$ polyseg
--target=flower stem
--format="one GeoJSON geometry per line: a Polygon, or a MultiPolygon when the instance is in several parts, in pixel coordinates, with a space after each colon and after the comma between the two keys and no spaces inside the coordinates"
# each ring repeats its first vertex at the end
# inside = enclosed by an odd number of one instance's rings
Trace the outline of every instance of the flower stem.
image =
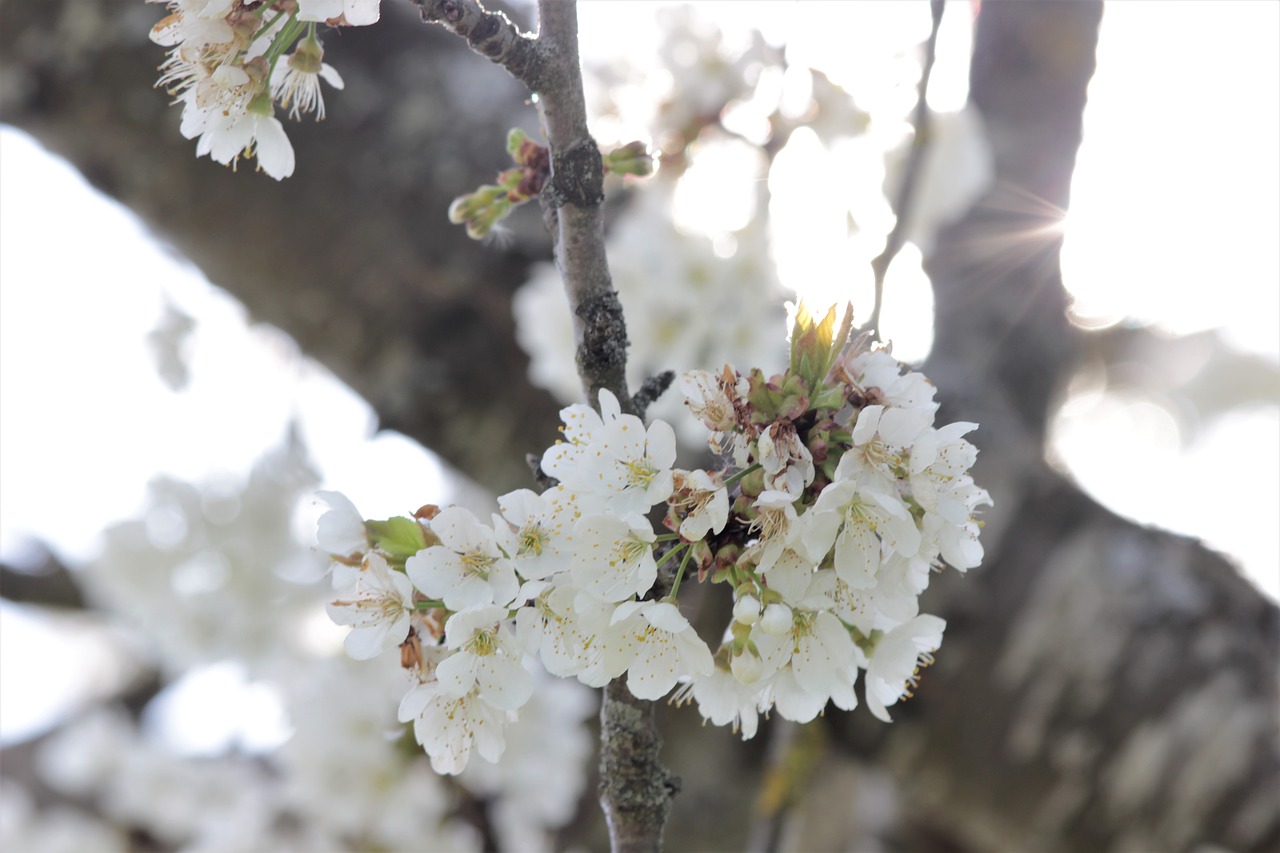
{"type": "MultiPolygon", "coordinates": [[[[686,547],[684,555],[679,567],[673,583],[671,592],[667,597],[668,601],[675,603],[679,588],[687,565],[693,550],[686,547]]],[[[666,556],[675,552],[676,548],[666,556]]]]}
{"type": "Polygon", "coordinates": [[[687,548],[686,543],[681,543],[671,548],[657,560],[656,565],[660,567],[675,554],[680,552],[683,549],[687,548]]]}
{"type": "Polygon", "coordinates": [[[731,487],[750,474],[761,468],[760,463],[755,463],[735,473],[725,480],[724,484],[726,488],[731,487]]]}

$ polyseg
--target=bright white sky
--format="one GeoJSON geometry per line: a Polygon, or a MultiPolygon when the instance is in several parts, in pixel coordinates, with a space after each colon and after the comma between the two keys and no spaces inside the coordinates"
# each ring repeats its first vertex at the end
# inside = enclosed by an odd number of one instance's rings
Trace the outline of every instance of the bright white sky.
{"type": "MultiPolygon", "coordinates": [[[[127,211],[93,192],[75,173],[20,134],[5,128],[0,139],[0,555],[18,561],[30,536],[52,543],[72,562],[91,558],[99,530],[139,509],[147,480],[161,471],[192,479],[242,476],[257,453],[282,439],[289,417],[296,416],[329,486],[346,492],[367,515],[384,517],[423,503],[423,484],[440,472],[428,454],[394,435],[371,439],[369,407],[307,360],[277,331],[246,327],[243,309],[150,239],[127,211]],[[189,356],[193,379],[187,393],[173,394],[157,378],[145,339],[162,315],[167,298],[198,319],[189,356]],[[398,479],[370,479],[377,470],[395,471],[398,479]]],[[[1280,54],[1276,50],[1280,3],[1109,3],[1075,182],[1064,269],[1081,311],[1096,319],[1132,316],[1182,333],[1220,326],[1237,346],[1275,358],[1280,354],[1280,268],[1274,239],[1280,231],[1280,54]]],[[[1192,534],[1235,556],[1261,586],[1280,598],[1280,419],[1274,406],[1227,416],[1185,448],[1172,417],[1148,401],[1093,396],[1072,400],[1060,418],[1056,451],[1086,488],[1124,515],[1192,534]]],[[[7,686],[51,669],[48,662],[14,654],[17,623],[8,607],[0,621],[0,664],[7,686]]],[[[928,18],[896,2],[883,7],[891,26],[926,35],[928,18]]],[[[834,78],[858,73],[847,50],[826,56],[834,78]]],[[[936,80],[965,62],[963,52],[947,47],[936,80]]],[[[964,87],[935,92],[938,109],[957,107],[964,87]]],[[[596,4],[584,5],[583,36],[590,41],[596,4]]],[[[23,723],[7,703],[0,715],[9,731],[23,723]]],[[[950,26],[962,23],[967,3],[948,9],[950,26]]],[[[916,313],[900,337],[927,325],[916,313]]]]}

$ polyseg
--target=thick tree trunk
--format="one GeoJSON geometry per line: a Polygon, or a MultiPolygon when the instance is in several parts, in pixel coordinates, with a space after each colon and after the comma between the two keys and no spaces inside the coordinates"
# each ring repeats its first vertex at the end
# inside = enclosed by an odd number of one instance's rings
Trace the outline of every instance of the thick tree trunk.
{"type": "MultiPolygon", "coordinates": [[[[1070,377],[1083,334],[1069,325],[1058,263],[1061,235],[1049,228],[1067,204],[1102,6],[1100,2],[984,3],[978,20],[970,97],[983,114],[996,156],[997,186],[970,215],[943,235],[928,265],[937,300],[936,345],[925,372],[942,388],[943,419],[980,421],[977,481],[989,487],[995,502],[983,537],[989,559],[967,577],[939,577],[923,607],[949,619],[939,663],[925,672],[918,699],[903,705],[877,753],[903,785],[909,806],[980,849],[1181,850],[1205,845],[1258,850],[1280,848],[1277,662],[1280,634],[1278,613],[1229,563],[1194,540],[1134,525],[1101,507],[1043,461],[1046,427],[1054,399],[1070,377]]],[[[869,735],[854,719],[857,738],[869,735]]]]}
{"type": "MultiPolygon", "coordinates": [[[[851,749],[890,770],[905,796],[906,820],[930,825],[953,841],[987,849],[1188,849],[1204,843],[1251,850],[1280,848],[1277,670],[1280,618],[1229,564],[1194,541],[1139,527],[1104,510],[1043,462],[1050,405],[1072,371],[1079,333],[1067,323],[1051,211],[1066,206],[1101,8],[1096,2],[987,3],[981,6],[971,88],[994,144],[1000,183],[985,203],[943,236],[930,262],[940,320],[928,374],[943,390],[944,420],[978,420],[979,480],[997,501],[987,516],[987,563],[967,577],[938,577],[923,608],[948,618],[947,641],[914,700],[894,708],[897,721],[887,729],[864,714],[832,715],[833,730],[851,749]]],[[[449,199],[486,180],[501,166],[504,129],[529,118],[519,87],[444,31],[416,25],[408,8],[385,3],[383,24],[328,36],[326,48],[348,81],[323,126],[293,129],[300,173],[283,184],[196,160],[162,94],[149,90],[161,52],[144,38],[159,11],[134,0],[7,0],[0,5],[0,118],[31,133],[136,212],[263,320],[279,326],[374,404],[384,426],[404,431],[495,491],[527,483],[522,453],[542,447],[557,423],[554,402],[525,382],[526,361],[513,342],[510,296],[545,233],[537,220],[509,253],[470,244],[443,217],[449,199]]],[[[681,812],[697,799],[676,804],[669,846],[681,846],[681,812]]],[[[733,847],[746,829],[732,826],[721,836],[733,847]]]]}

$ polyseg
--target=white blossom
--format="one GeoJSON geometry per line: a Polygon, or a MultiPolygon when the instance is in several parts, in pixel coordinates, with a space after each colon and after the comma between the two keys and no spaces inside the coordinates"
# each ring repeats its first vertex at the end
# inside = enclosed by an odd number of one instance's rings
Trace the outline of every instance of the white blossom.
{"type": "Polygon", "coordinates": [[[762,608],[759,599],[752,595],[747,594],[740,597],[735,601],[732,613],[734,621],[742,624],[753,625],[760,617],[762,608]]]}
{"type": "Polygon", "coordinates": [[[757,442],[757,458],[765,473],[765,485],[767,489],[798,495],[814,480],[815,469],[810,451],[799,438],[794,425],[787,423],[775,423],[759,435],[757,442]]]}
{"type": "Polygon", "coordinates": [[[570,572],[574,584],[586,593],[601,601],[617,602],[646,593],[656,580],[657,567],[652,547],[656,537],[649,523],[643,516],[633,515],[622,517],[606,514],[584,516],[575,527],[576,548],[572,557],[570,572]]]}
{"type": "Polygon", "coordinates": [[[793,614],[791,608],[784,604],[775,602],[766,606],[762,616],[757,625],[759,630],[770,636],[777,637],[785,636],[790,631],[793,618],[793,614]]]}
{"type": "MultiPolygon", "coordinates": [[[[230,45],[236,37],[226,18],[233,0],[215,0],[207,3],[202,0],[173,0],[167,4],[170,13],[150,30],[150,41],[165,47],[184,47],[195,50],[212,45],[230,45]]],[[[224,57],[228,51],[220,51],[224,57]]]]}
{"type": "Polygon", "coordinates": [[[831,570],[822,570],[816,574],[809,595],[821,594],[826,600],[829,608],[839,619],[868,636],[875,630],[888,630],[917,615],[919,606],[918,593],[901,583],[901,572],[895,570],[906,567],[914,561],[921,562],[915,557],[907,559],[893,554],[885,563],[874,587],[852,587],[831,570]]]}
{"type": "Polygon", "coordinates": [[[816,562],[788,546],[781,550],[777,557],[766,571],[760,572],[770,590],[782,596],[785,602],[798,605],[802,603],[809,591],[812,581],[816,562]]]}
{"type": "Polygon", "coordinates": [[[920,663],[927,665],[932,662],[931,652],[935,651],[941,643],[945,621],[935,616],[921,614],[890,631],[879,639],[870,658],[865,681],[866,705],[876,717],[886,722],[891,722],[886,708],[907,695],[910,687],[914,685],[920,663]]]}
{"type": "Polygon", "coordinates": [[[320,491],[315,494],[329,505],[330,509],[321,516],[317,523],[317,543],[321,550],[332,555],[348,558],[362,554],[369,549],[369,540],[364,520],[352,502],[344,495],[335,491],[320,491]]]}
{"type": "Polygon", "coordinates": [[[602,410],[598,416],[586,406],[570,406],[561,412],[566,440],[558,443],[544,453],[541,464],[544,471],[557,479],[570,490],[602,499],[603,507],[620,514],[643,512],[670,496],[673,486],[672,466],[676,455],[675,435],[670,425],[657,419],[647,428],[637,416],[621,413],[618,401],[609,391],[601,389],[599,397],[602,410]]]}
{"type": "MultiPolygon", "coordinates": [[[[185,92],[181,100],[184,106],[180,129],[183,136],[190,139],[199,137],[203,139],[213,131],[225,135],[225,130],[233,126],[244,117],[253,98],[260,93],[260,88],[242,65],[222,64],[206,75],[202,75],[198,81],[185,92]]],[[[227,163],[244,148],[243,144],[219,162],[227,163]]],[[[221,142],[222,136],[216,136],[216,140],[221,142]]],[[[219,155],[223,153],[220,144],[219,155]]]]}
{"type": "Polygon", "coordinates": [[[249,109],[224,113],[208,113],[197,144],[197,156],[209,155],[212,159],[225,165],[231,164],[242,155],[256,157],[259,168],[278,181],[293,174],[296,156],[281,123],[271,114],[249,109]]]}
{"type": "Polygon", "coordinates": [[[718,726],[731,725],[734,733],[740,733],[743,740],[752,739],[757,731],[761,690],[735,673],[716,666],[708,676],[695,679],[682,686],[675,695],[675,701],[682,703],[691,698],[697,703],[699,711],[703,718],[718,726]]]}
{"type": "Polygon", "coordinates": [[[579,590],[566,584],[543,590],[531,604],[518,610],[516,614],[517,634],[523,646],[532,653],[536,652],[549,673],[562,677],[575,676],[590,665],[598,656],[595,650],[595,634],[607,627],[610,613],[606,606],[592,607],[588,597],[578,602],[579,590]]]}
{"type": "Polygon", "coordinates": [[[659,698],[672,688],[682,675],[709,673],[713,664],[709,651],[674,605],[668,603],[630,601],[614,607],[608,625],[595,635],[592,662],[578,677],[585,685],[599,687],[628,672],[628,688],[639,698],[659,698]]]}
{"type": "Polygon", "coordinates": [[[756,516],[751,527],[758,532],[758,537],[752,548],[752,553],[758,555],[757,564],[758,572],[767,572],[793,542],[793,528],[796,524],[798,515],[794,505],[797,499],[796,494],[777,490],[765,490],[758,495],[754,505],[756,516]]]}
{"type": "Polygon", "coordinates": [[[298,20],[303,21],[326,22],[342,19],[343,23],[350,26],[363,26],[376,23],[380,16],[380,0],[298,0],[298,20]]]}
{"type": "Polygon", "coordinates": [[[564,438],[545,451],[539,464],[544,472],[576,488],[575,477],[586,482],[586,477],[578,473],[589,446],[602,440],[606,422],[614,420],[621,414],[620,405],[615,395],[602,388],[598,396],[600,407],[599,413],[589,405],[580,403],[568,406],[559,412],[563,425],[561,431],[564,438]]]}
{"type": "Polygon", "coordinates": [[[313,57],[301,48],[285,60],[277,62],[272,72],[270,85],[272,97],[278,101],[282,107],[289,109],[290,118],[300,119],[302,113],[315,113],[318,121],[325,117],[324,103],[320,85],[321,78],[336,89],[344,89],[344,82],[339,73],[327,63],[320,62],[319,56],[313,57]]]}
{"type": "Polygon", "coordinates": [[[336,624],[354,626],[345,641],[346,651],[355,659],[362,660],[374,657],[401,644],[406,638],[414,608],[412,584],[404,574],[389,567],[385,559],[375,552],[365,556],[359,568],[339,563],[334,565],[333,584],[339,598],[325,606],[329,616],[336,624]]]}
{"type": "Polygon", "coordinates": [[[749,444],[747,436],[738,430],[735,400],[744,401],[750,386],[745,377],[738,376],[727,364],[718,376],[704,370],[687,371],[681,375],[679,385],[686,406],[709,430],[707,444],[714,454],[728,454],[740,469],[748,464],[749,444]]]}
{"type": "Polygon", "coordinates": [[[823,709],[830,699],[826,693],[809,690],[799,683],[793,670],[788,666],[776,672],[770,679],[761,704],[765,710],[772,705],[783,718],[800,723],[811,722],[823,709]]]}
{"type": "Polygon", "coordinates": [[[511,560],[520,576],[532,580],[545,579],[568,569],[573,546],[572,530],[581,513],[577,494],[571,492],[561,484],[540,495],[528,489],[517,490],[502,496],[498,502],[503,516],[494,518],[494,528],[498,544],[511,560]]]}
{"type": "Polygon", "coordinates": [[[714,477],[701,469],[690,471],[675,469],[674,474],[675,489],[670,502],[685,509],[687,513],[679,524],[679,533],[686,541],[695,542],[705,538],[709,532],[719,533],[728,522],[729,505],[727,489],[714,477]]]}
{"type": "Polygon", "coordinates": [[[519,590],[519,582],[513,566],[499,548],[493,529],[481,524],[469,510],[458,507],[449,507],[442,510],[431,522],[432,531],[442,543],[422,549],[406,561],[406,573],[415,586],[430,598],[442,600],[447,609],[462,610],[472,606],[494,604],[505,606],[513,600],[519,590]]]}
{"type": "Polygon", "coordinates": [[[674,430],[666,421],[654,420],[647,429],[637,416],[623,414],[606,423],[599,441],[593,443],[584,471],[588,481],[581,490],[605,498],[608,506],[617,513],[642,512],[669,498],[673,487],[673,475],[671,469],[676,457],[676,444],[674,430]]]}
{"type": "Polygon", "coordinates": [[[959,524],[966,523],[973,508],[962,498],[957,501],[956,489],[967,484],[961,480],[976,461],[977,449],[962,437],[978,427],[976,423],[958,422],[936,429],[928,429],[920,435],[912,447],[909,465],[909,480],[913,497],[926,511],[937,512],[946,520],[959,524]]]}
{"type": "Polygon", "coordinates": [[[836,573],[849,585],[860,588],[873,586],[881,562],[882,542],[889,551],[910,557],[919,551],[921,535],[909,510],[897,494],[861,489],[855,478],[857,467],[842,458],[832,482],[825,487],[810,512],[804,539],[812,554],[823,553],[834,544],[834,562],[836,573]]]}
{"type": "Polygon", "coordinates": [[[475,691],[479,698],[493,706],[505,710],[515,710],[527,701],[533,689],[532,678],[522,665],[523,649],[503,623],[507,615],[505,607],[483,606],[455,613],[446,624],[446,643],[453,653],[436,666],[436,676],[443,689],[461,697],[475,691]]]}
{"type": "Polygon", "coordinates": [[[753,685],[760,681],[765,674],[764,664],[757,653],[748,648],[730,659],[730,671],[736,679],[744,685],[753,685]]]}
{"type": "Polygon", "coordinates": [[[903,367],[887,349],[857,351],[853,349],[839,360],[841,371],[854,389],[866,397],[868,403],[900,408],[916,408],[935,413],[939,405],[933,400],[936,389],[923,374],[911,371],[903,372],[903,367]]]}
{"type": "Polygon", "coordinates": [[[766,630],[753,630],[751,636],[763,658],[766,668],[780,669],[789,662],[798,684],[807,691],[827,697],[848,683],[846,672],[854,662],[854,646],[847,630],[835,616],[828,612],[796,610],[793,614],[793,621],[787,633],[776,635],[766,630]]]}
{"type": "Polygon", "coordinates": [[[612,621],[612,630],[605,642],[604,656],[627,657],[627,684],[631,693],[641,699],[659,699],[672,689],[681,678],[709,677],[714,667],[711,653],[687,620],[674,605],[664,602],[625,602],[616,609],[612,621]]]}
{"type": "Polygon", "coordinates": [[[493,707],[473,692],[458,697],[435,680],[415,685],[404,697],[399,706],[398,717],[402,723],[413,721],[415,736],[428,755],[433,769],[440,774],[456,775],[464,770],[473,747],[485,760],[497,762],[505,748],[504,731],[507,719],[506,712],[493,707]]]}

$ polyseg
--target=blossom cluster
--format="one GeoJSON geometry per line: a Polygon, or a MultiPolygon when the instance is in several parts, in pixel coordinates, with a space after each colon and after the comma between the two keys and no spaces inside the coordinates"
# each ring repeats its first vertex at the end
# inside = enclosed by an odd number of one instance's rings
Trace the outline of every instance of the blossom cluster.
{"type": "Polygon", "coordinates": [[[304,113],[315,113],[318,121],[325,115],[320,79],[341,90],[343,78],[323,60],[324,53],[316,34],[317,24],[332,26],[362,26],[378,21],[381,0],[147,0],[167,3],[169,14],[151,29],[151,41],[170,49],[158,82],[183,108],[181,131],[187,139],[197,139],[197,155],[234,165],[241,156],[257,158],[258,167],[279,181],[294,171],[294,152],[280,121],[275,116],[276,103],[296,120],[304,113]]]}
{"type": "Polygon", "coordinates": [[[830,702],[843,709],[855,708],[858,672],[865,671],[863,693],[870,712],[888,722],[887,707],[906,697],[941,640],[944,622],[919,612],[918,599],[935,567],[972,568],[982,560],[977,510],[991,501],[968,473],[978,451],[963,437],[977,426],[966,422],[934,427],[934,388],[921,374],[907,370],[885,349],[850,342],[850,319],[836,330],[834,309],[819,323],[801,306],[792,335],[791,365],[784,374],[691,371],[680,380],[686,404],[710,432],[709,444],[726,462],[720,471],[677,469],[675,430],[662,419],[646,425],[607,391],[600,391],[598,410],[581,403],[562,409],[563,438],[541,455],[541,470],[556,483],[541,494],[525,489],[504,495],[488,523],[461,507],[424,506],[412,517],[368,522],[338,493],[324,493],[332,509],[320,519],[319,545],[335,557],[331,619],[353,628],[345,643],[353,658],[371,658],[398,646],[413,682],[399,709],[440,773],[459,773],[473,750],[492,762],[501,755],[506,724],[529,699],[535,682],[526,664],[537,658],[549,673],[598,687],[620,677],[637,698],[695,701],[704,717],[753,737],[760,714],[774,710],[789,720],[810,721],[830,702]],[[680,583],[696,573],[697,580],[726,585],[732,592],[732,618],[715,653],[679,609],[680,583]],[[666,532],[656,533],[649,517],[661,512],[666,532]]]}
{"type": "Polygon", "coordinates": [[[136,721],[110,703],[79,715],[42,739],[34,754],[39,783],[100,817],[28,799],[16,785],[0,781],[0,850],[129,850],[129,840],[144,835],[171,850],[350,850],[480,851],[487,840],[461,816],[468,802],[484,800],[490,832],[503,850],[552,851],[555,830],[569,822],[585,788],[593,739],[584,722],[596,710],[592,691],[578,683],[542,675],[536,691],[504,734],[507,746],[501,768],[477,761],[447,785],[430,769],[426,756],[383,734],[399,727],[395,711],[405,683],[397,660],[355,661],[340,652],[342,629],[319,632],[311,620],[332,596],[326,561],[298,540],[293,522],[321,481],[312,456],[296,430],[284,443],[261,458],[242,482],[224,477],[202,484],[161,477],[150,483],[140,516],[105,530],[101,555],[76,572],[87,599],[103,617],[74,629],[84,635],[79,663],[97,675],[85,690],[123,689],[151,670],[175,680],[136,721]],[[218,719],[190,718],[188,701],[198,694],[218,696],[218,719]],[[191,755],[190,719],[198,719],[199,755],[191,755]],[[252,702],[253,722],[246,725],[246,702],[252,702]]]}

